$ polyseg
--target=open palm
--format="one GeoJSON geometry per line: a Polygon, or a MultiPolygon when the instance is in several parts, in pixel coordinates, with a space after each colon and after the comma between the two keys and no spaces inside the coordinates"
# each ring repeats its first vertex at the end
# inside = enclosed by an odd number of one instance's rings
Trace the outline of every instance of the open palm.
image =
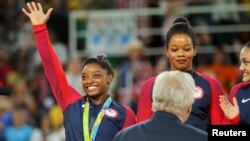
{"type": "Polygon", "coordinates": [[[233,104],[230,102],[226,96],[220,96],[220,106],[222,110],[224,113],[224,114],[228,119],[232,119],[236,117],[239,113],[239,107],[237,101],[235,97],[233,99],[233,104]]]}
{"type": "Polygon", "coordinates": [[[27,3],[27,10],[24,8],[22,8],[23,13],[28,16],[33,26],[34,25],[45,24],[48,20],[53,9],[51,8],[46,12],[48,13],[44,13],[43,10],[43,9],[40,3],[30,2],[32,3],[27,3]]]}

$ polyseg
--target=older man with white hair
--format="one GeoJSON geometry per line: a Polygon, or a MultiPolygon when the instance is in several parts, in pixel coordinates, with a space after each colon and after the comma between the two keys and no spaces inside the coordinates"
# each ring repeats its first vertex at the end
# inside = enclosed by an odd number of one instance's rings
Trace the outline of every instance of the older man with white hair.
{"type": "Polygon", "coordinates": [[[188,118],[192,109],[192,105],[194,101],[195,85],[194,81],[190,74],[184,72],[176,71],[166,71],[159,74],[156,79],[153,89],[153,105],[152,109],[154,112],[153,116],[148,120],[130,127],[118,133],[113,141],[133,141],[137,140],[144,141],[161,141],[165,140],[170,141],[183,141],[187,140],[198,141],[207,141],[207,133],[199,129],[184,123],[188,118]]]}

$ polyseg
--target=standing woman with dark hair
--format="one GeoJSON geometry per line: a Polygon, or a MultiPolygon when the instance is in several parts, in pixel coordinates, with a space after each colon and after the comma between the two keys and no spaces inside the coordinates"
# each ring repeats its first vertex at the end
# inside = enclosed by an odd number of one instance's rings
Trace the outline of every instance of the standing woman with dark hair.
{"type": "MultiPolygon", "coordinates": [[[[186,123],[192,125],[201,129],[207,132],[207,124],[220,124],[223,118],[223,113],[220,108],[219,101],[219,95],[223,95],[223,89],[221,85],[218,81],[211,77],[207,75],[194,71],[192,67],[193,58],[197,52],[197,46],[195,38],[195,34],[192,28],[187,20],[183,18],[179,18],[174,21],[173,27],[172,25],[166,35],[165,53],[170,62],[171,70],[177,70],[184,71],[190,73],[195,81],[196,86],[195,101],[193,105],[191,114],[189,118],[186,123]]],[[[137,121],[141,122],[151,117],[152,113],[152,90],[155,80],[155,76],[146,81],[142,87],[140,95],[138,104],[138,108],[137,121]]],[[[177,92],[176,96],[179,94],[177,92]]]]}
{"type": "Polygon", "coordinates": [[[135,123],[135,116],[131,109],[128,108],[113,101],[108,94],[109,87],[113,79],[114,75],[113,71],[107,59],[105,54],[98,55],[97,58],[89,58],[84,62],[82,72],[82,84],[83,88],[87,95],[83,97],[79,93],[68,84],[62,67],[52,47],[48,36],[48,32],[45,24],[49,18],[52,11],[52,7],[44,14],[40,3],[32,2],[27,4],[27,10],[23,8],[22,10],[29,18],[33,26],[37,47],[42,60],[43,66],[55,97],[64,114],[64,124],[66,135],[66,141],[112,141],[116,133],[126,127],[135,123]]]}
{"type": "Polygon", "coordinates": [[[236,124],[246,125],[250,125],[250,111],[249,113],[250,105],[250,42],[247,42],[243,47],[241,50],[240,55],[240,67],[239,69],[243,72],[242,81],[244,81],[234,86],[231,90],[229,96],[229,100],[226,95],[220,96],[220,105],[225,115],[225,120],[224,118],[223,124],[231,124],[238,125],[236,124]]]}

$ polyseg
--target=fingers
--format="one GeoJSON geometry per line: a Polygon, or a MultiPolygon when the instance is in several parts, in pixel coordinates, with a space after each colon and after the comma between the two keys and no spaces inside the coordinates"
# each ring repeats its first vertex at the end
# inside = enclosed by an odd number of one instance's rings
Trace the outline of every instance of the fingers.
{"type": "Polygon", "coordinates": [[[42,5],[39,3],[37,3],[38,7],[38,11],[42,11],[43,13],[42,5]]]}
{"type": "Polygon", "coordinates": [[[25,8],[22,8],[23,13],[27,16],[29,17],[29,13],[27,12],[25,8]]]}
{"type": "Polygon", "coordinates": [[[50,16],[52,12],[53,8],[49,8],[49,9],[46,14],[47,17],[51,17],[50,16]]]}
{"type": "Polygon", "coordinates": [[[234,106],[238,106],[238,103],[236,97],[233,97],[233,102],[234,106]]]}
{"type": "Polygon", "coordinates": [[[227,96],[223,95],[219,97],[220,105],[220,106],[223,111],[226,110],[227,110],[228,106],[232,105],[231,104],[228,99],[227,96]]]}
{"type": "Polygon", "coordinates": [[[30,12],[33,12],[34,10],[30,3],[27,3],[27,6],[30,12]]]}
{"type": "Polygon", "coordinates": [[[31,2],[31,5],[34,11],[37,11],[38,10],[37,6],[35,2],[31,2]]]}
{"type": "Polygon", "coordinates": [[[222,96],[220,96],[219,99],[220,103],[227,104],[229,103],[228,98],[224,95],[222,96]]]}
{"type": "Polygon", "coordinates": [[[40,3],[36,4],[34,1],[30,3],[28,1],[27,6],[30,12],[37,11],[41,10],[42,8],[41,4],[40,3]],[[39,5],[40,5],[40,6],[39,7],[39,5]]]}
{"type": "Polygon", "coordinates": [[[225,105],[228,105],[224,103],[222,102],[221,101],[220,106],[223,111],[225,111],[227,106],[225,105]]]}

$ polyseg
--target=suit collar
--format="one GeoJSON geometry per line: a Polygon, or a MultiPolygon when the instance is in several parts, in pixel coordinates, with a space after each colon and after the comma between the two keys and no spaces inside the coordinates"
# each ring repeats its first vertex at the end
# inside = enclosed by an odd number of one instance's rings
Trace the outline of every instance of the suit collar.
{"type": "Polygon", "coordinates": [[[152,119],[155,119],[160,120],[158,119],[165,120],[171,120],[179,123],[183,123],[182,122],[180,119],[180,118],[173,114],[169,112],[163,111],[158,111],[154,113],[152,119]]]}

